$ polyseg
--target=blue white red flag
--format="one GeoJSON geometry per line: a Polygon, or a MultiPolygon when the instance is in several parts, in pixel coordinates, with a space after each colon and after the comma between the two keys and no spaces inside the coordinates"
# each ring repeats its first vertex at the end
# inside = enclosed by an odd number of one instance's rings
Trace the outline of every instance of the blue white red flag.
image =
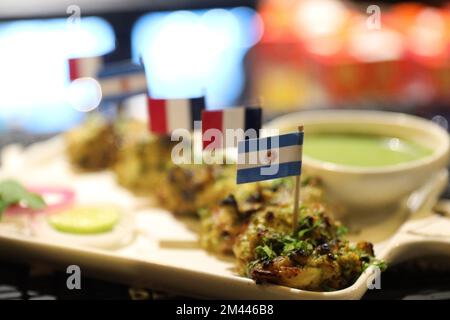
{"type": "Polygon", "coordinates": [[[170,135],[174,129],[185,129],[191,131],[194,129],[194,121],[200,121],[202,112],[205,108],[205,97],[196,97],[198,98],[175,99],[157,99],[149,98],[147,99],[148,103],[149,127],[150,131],[156,134],[165,135],[170,135]]]}
{"type": "Polygon", "coordinates": [[[208,145],[213,144],[214,148],[237,147],[236,142],[231,140],[231,142],[226,140],[227,134],[226,130],[235,130],[242,129],[244,132],[250,129],[254,129],[256,134],[253,136],[256,138],[261,127],[262,121],[262,110],[258,107],[234,107],[220,110],[206,110],[202,112],[202,132],[204,138],[207,136],[208,130],[215,129],[220,133],[222,138],[218,141],[211,141],[207,139],[203,140],[203,146],[205,149],[208,145]]]}
{"type": "Polygon", "coordinates": [[[97,76],[98,72],[102,67],[103,61],[102,57],[87,57],[83,58],[72,58],[68,60],[69,66],[69,77],[71,82],[79,78],[89,77],[94,78],[97,76]]]}

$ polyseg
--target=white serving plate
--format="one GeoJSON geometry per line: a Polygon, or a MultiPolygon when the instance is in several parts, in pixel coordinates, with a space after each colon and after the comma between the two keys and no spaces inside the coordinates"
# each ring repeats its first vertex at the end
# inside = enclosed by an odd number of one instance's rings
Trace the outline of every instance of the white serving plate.
{"type": "MultiPolygon", "coordinates": [[[[17,146],[9,146],[3,150],[0,178],[14,178],[30,185],[56,185],[69,186],[77,191],[77,202],[86,204],[113,203],[121,206],[134,220],[133,238],[125,245],[110,249],[99,249],[83,243],[73,244],[39,237],[29,230],[27,223],[17,228],[8,228],[0,222],[0,255],[29,263],[36,261],[49,263],[63,270],[70,265],[79,265],[83,273],[133,286],[147,287],[194,297],[242,299],[359,299],[367,291],[367,283],[373,275],[374,270],[370,267],[351,287],[338,291],[325,293],[304,291],[275,285],[257,285],[251,280],[237,276],[233,270],[233,258],[219,258],[202,251],[196,244],[195,221],[187,219],[177,220],[167,211],[149,206],[144,199],[138,199],[125,190],[116,185],[113,175],[109,172],[79,175],[72,172],[65,158],[62,137],[58,137],[23,149],[17,146]]],[[[376,256],[393,263],[424,252],[450,254],[450,219],[430,214],[429,204],[435,202],[435,196],[447,182],[447,172],[442,172],[434,181],[409,200],[408,207],[417,212],[405,224],[405,211],[372,222],[358,238],[375,241],[376,256]],[[387,225],[391,226],[391,231],[386,233],[387,225]]]]}

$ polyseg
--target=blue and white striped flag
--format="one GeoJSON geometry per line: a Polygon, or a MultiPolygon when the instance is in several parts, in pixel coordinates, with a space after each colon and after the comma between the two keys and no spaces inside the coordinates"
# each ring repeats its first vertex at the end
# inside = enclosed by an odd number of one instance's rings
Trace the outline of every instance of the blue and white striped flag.
{"type": "Polygon", "coordinates": [[[238,145],[237,182],[239,184],[259,181],[291,176],[301,175],[303,136],[303,132],[296,132],[283,135],[240,141],[238,145]]]}
{"type": "Polygon", "coordinates": [[[147,93],[147,84],[144,67],[141,65],[135,64],[130,61],[123,62],[107,65],[99,72],[97,77],[102,91],[102,97],[103,101],[120,101],[138,94],[147,93]]]}

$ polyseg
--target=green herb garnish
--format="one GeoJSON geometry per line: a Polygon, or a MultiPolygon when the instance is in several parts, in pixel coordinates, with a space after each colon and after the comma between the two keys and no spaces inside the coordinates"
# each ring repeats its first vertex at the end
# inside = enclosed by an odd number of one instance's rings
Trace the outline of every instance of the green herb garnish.
{"type": "Polygon", "coordinates": [[[341,237],[349,233],[347,232],[349,231],[347,227],[342,225],[341,225],[337,227],[336,233],[337,237],[341,237]]]}
{"type": "Polygon", "coordinates": [[[24,207],[36,210],[42,209],[46,207],[45,201],[43,199],[40,195],[27,191],[21,184],[16,181],[12,180],[5,180],[0,183],[0,217],[5,210],[9,207],[13,205],[20,205],[24,207]]]}
{"type": "Polygon", "coordinates": [[[259,245],[261,246],[256,247],[255,252],[256,250],[256,255],[261,258],[259,259],[266,260],[271,260],[277,256],[276,252],[268,245],[259,245]]]}
{"type": "Polygon", "coordinates": [[[368,267],[373,266],[378,267],[382,272],[386,270],[387,268],[387,264],[385,261],[373,258],[368,262],[363,262],[363,264],[362,268],[364,272],[368,267]]]}
{"type": "Polygon", "coordinates": [[[260,245],[255,248],[255,252],[258,259],[264,261],[269,261],[273,259],[278,256],[288,256],[292,254],[299,251],[303,251],[305,255],[310,255],[314,248],[312,244],[307,241],[303,240],[297,239],[290,235],[276,235],[269,238],[264,238],[261,245],[260,245]]]}

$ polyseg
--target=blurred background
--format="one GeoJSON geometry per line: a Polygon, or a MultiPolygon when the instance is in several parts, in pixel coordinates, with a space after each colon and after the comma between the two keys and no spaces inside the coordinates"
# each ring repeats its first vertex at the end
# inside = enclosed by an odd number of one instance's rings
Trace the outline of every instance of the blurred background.
{"type": "MultiPolygon", "coordinates": [[[[24,132],[43,135],[64,130],[80,122],[84,114],[72,108],[66,96],[69,81],[67,60],[71,57],[104,56],[105,63],[128,59],[138,62],[141,55],[144,59],[150,95],[160,98],[188,97],[206,93],[208,108],[219,108],[232,105],[262,103],[268,116],[289,111],[314,108],[363,108],[399,111],[421,115],[434,120],[446,127],[450,116],[450,4],[445,1],[423,1],[414,3],[401,1],[380,1],[372,2],[324,0],[82,0],[1,0],[0,5],[0,133],[24,132]]],[[[142,105],[145,97],[137,97],[130,104],[142,105]]]]}

